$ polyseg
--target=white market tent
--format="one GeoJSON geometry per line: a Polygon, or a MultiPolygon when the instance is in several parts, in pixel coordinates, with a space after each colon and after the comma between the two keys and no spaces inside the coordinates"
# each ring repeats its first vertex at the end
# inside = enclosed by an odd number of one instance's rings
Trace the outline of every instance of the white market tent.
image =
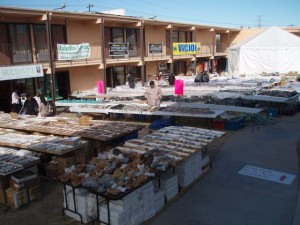
{"type": "Polygon", "coordinates": [[[228,74],[260,74],[263,72],[272,73],[276,72],[283,73],[287,73],[290,71],[296,71],[300,72],[300,38],[286,31],[274,26],[240,43],[230,47],[227,49],[228,57],[228,74]]]}

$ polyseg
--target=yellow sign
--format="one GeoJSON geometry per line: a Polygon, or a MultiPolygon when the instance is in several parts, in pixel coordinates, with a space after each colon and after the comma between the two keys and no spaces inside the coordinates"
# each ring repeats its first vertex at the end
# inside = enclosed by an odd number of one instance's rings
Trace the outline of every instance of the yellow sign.
{"type": "Polygon", "coordinates": [[[190,42],[186,43],[173,43],[173,55],[185,55],[200,54],[201,50],[201,43],[199,42],[190,42]]]}

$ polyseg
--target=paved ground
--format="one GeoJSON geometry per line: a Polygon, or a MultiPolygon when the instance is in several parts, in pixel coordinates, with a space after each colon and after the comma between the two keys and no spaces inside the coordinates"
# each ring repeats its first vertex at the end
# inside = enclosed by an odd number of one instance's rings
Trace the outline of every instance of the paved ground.
{"type": "Polygon", "coordinates": [[[164,209],[160,214],[147,223],[153,225],[171,224],[177,225],[283,225],[300,224],[299,218],[294,219],[298,196],[298,177],[289,185],[238,174],[238,173],[244,166],[249,165],[267,169],[275,170],[291,174],[298,175],[298,162],[296,144],[300,136],[300,115],[299,113],[291,117],[281,117],[275,125],[267,126],[261,126],[252,133],[251,126],[246,127],[238,132],[230,133],[227,137],[213,161],[213,168],[208,174],[192,186],[186,193],[164,209]]]}
{"type": "MultiPolygon", "coordinates": [[[[245,128],[236,132],[230,132],[223,138],[209,148],[210,153],[213,164],[213,168],[204,176],[187,189],[183,190],[174,200],[166,205],[162,211],[153,218],[143,224],[147,225],[162,225],[167,224],[180,225],[300,225],[300,210],[297,204],[299,185],[298,176],[294,180],[290,185],[283,184],[275,182],[238,174],[241,169],[247,165],[255,166],[260,168],[269,169],[291,174],[298,175],[298,159],[296,145],[300,135],[300,112],[292,117],[284,116],[280,117],[275,125],[267,126],[261,126],[252,133],[251,124],[247,124],[245,128]]],[[[0,205],[0,225],[55,225],[78,224],[67,217],[63,217],[61,213],[62,201],[62,186],[55,182],[43,178],[41,184],[42,196],[41,200],[33,202],[30,205],[17,210],[11,209],[0,205]]]]}

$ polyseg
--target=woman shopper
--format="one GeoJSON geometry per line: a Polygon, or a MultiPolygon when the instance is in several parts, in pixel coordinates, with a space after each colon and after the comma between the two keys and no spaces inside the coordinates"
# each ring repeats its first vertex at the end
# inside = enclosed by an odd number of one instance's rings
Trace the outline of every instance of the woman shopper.
{"type": "Polygon", "coordinates": [[[40,98],[41,102],[39,108],[39,116],[42,117],[47,117],[49,114],[49,104],[46,100],[44,96],[41,96],[40,98]]]}

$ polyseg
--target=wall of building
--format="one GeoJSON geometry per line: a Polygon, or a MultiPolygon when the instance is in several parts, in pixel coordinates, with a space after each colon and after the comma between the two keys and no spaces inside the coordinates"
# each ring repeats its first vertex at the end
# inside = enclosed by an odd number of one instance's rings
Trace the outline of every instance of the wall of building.
{"type": "Polygon", "coordinates": [[[68,43],[72,44],[89,43],[91,47],[91,57],[94,59],[100,59],[101,57],[101,42],[102,44],[101,29],[100,24],[91,23],[90,21],[81,21],[75,20],[77,21],[69,21],[66,26],[68,43]],[[85,34],[83,35],[77,35],[79,34],[85,34]]]}
{"type": "Polygon", "coordinates": [[[146,62],[146,79],[147,81],[154,80],[155,78],[154,74],[155,76],[158,72],[158,62],[146,62]]]}
{"type": "Polygon", "coordinates": [[[151,43],[162,43],[163,45],[163,55],[166,55],[166,31],[164,26],[145,26],[145,51],[146,49],[145,54],[148,55],[148,44],[151,43]]]}
{"type": "Polygon", "coordinates": [[[70,77],[71,93],[75,91],[81,91],[95,88],[96,86],[96,82],[99,80],[104,80],[104,71],[99,69],[98,66],[86,66],[84,67],[70,67],[69,69],[70,77]]]}
{"type": "Polygon", "coordinates": [[[236,44],[241,42],[261,32],[265,30],[266,29],[258,28],[253,28],[249,29],[242,29],[232,41],[232,44],[236,44]]]}

